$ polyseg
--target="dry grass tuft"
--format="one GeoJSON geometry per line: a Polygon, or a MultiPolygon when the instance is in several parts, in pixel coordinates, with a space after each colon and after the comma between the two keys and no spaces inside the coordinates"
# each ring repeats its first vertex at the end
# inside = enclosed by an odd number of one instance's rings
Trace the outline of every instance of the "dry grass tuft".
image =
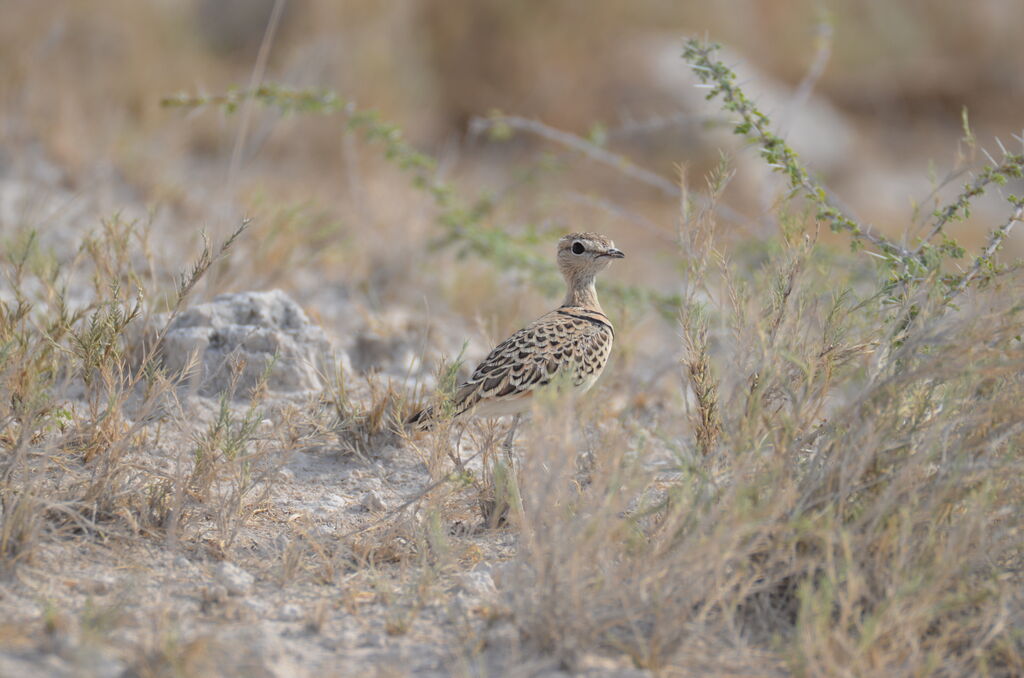
{"type": "Polygon", "coordinates": [[[674,479],[666,481],[640,463],[646,454],[605,443],[595,453],[603,460],[585,490],[573,485],[571,461],[576,453],[566,412],[541,419],[522,478],[523,514],[518,576],[510,591],[513,615],[523,635],[570,666],[589,651],[626,652],[637,665],[655,669],[696,668],[726,647],[784,647],[788,669],[801,674],[830,674],[841,668],[856,675],[928,672],[941,665],[952,675],[967,675],[982,666],[1000,676],[1019,671],[1024,649],[1009,629],[1021,613],[1015,592],[1020,558],[1014,537],[1019,525],[1019,453],[1024,433],[1019,417],[1022,318],[1005,294],[984,295],[983,311],[949,316],[941,305],[921,306],[916,332],[897,341],[889,333],[888,308],[832,295],[826,271],[814,269],[814,247],[801,245],[758,274],[774,284],[757,283],[731,295],[720,322],[733,330],[714,351],[709,351],[706,330],[687,338],[697,410],[690,447],[697,455],[681,455],[674,479]],[[709,363],[731,391],[719,401],[706,377],[709,363]],[[720,410],[721,428],[706,424],[720,410]],[[706,456],[708,465],[685,461],[706,456]]]}

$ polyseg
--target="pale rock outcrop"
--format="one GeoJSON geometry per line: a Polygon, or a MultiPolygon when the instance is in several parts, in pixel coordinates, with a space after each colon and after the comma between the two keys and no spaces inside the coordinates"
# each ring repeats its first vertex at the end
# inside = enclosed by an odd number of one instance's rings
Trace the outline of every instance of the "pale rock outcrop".
{"type": "Polygon", "coordinates": [[[186,369],[194,359],[196,365],[191,369],[192,383],[202,395],[215,395],[230,389],[234,380],[234,396],[243,397],[266,376],[266,387],[270,392],[291,393],[318,391],[324,384],[323,377],[339,367],[347,370],[347,356],[335,350],[324,330],[310,321],[300,306],[280,289],[263,292],[248,292],[219,295],[210,302],[187,309],[173,320],[164,339],[161,351],[164,365],[172,371],[186,369]]]}

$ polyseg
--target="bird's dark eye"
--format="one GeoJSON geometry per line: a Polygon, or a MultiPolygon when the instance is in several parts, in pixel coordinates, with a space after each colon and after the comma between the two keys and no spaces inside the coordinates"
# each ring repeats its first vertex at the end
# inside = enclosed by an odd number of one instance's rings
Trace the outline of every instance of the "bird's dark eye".
{"type": "Polygon", "coordinates": [[[571,250],[574,254],[579,255],[584,253],[585,249],[584,245],[581,242],[577,241],[572,244],[571,250]]]}

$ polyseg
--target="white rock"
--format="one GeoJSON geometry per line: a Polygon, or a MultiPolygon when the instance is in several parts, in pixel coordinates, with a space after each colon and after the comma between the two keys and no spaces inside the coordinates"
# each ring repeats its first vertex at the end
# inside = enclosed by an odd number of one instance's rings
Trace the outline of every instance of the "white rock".
{"type": "Polygon", "coordinates": [[[625,658],[608,657],[594,653],[584,653],[576,659],[576,664],[573,668],[582,675],[593,676],[614,676],[624,678],[645,678],[651,675],[648,671],[632,667],[625,658]]]}
{"type": "Polygon", "coordinates": [[[198,368],[193,378],[198,379],[198,390],[205,395],[216,395],[230,387],[234,370],[240,372],[235,393],[244,398],[266,372],[268,390],[286,393],[316,391],[323,386],[319,375],[333,371],[338,360],[347,369],[347,356],[334,350],[324,330],[311,322],[298,304],[279,289],[266,292],[249,292],[221,295],[208,303],[189,308],[174,319],[165,338],[162,351],[164,364],[173,371],[186,368],[195,354],[198,360],[198,368]]]}
{"type": "Polygon", "coordinates": [[[216,675],[270,678],[279,678],[312,675],[307,667],[302,666],[288,653],[280,635],[274,632],[270,623],[264,621],[246,625],[227,625],[215,630],[210,645],[211,659],[215,661],[216,675]]]}
{"type": "Polygon", "coordinates": [[[337,513],[350,505],[350,502],[340,495],[332,493],[327,493],[315,500],[307,503],[302,504],[311,515],[320,520],[330,520],[336,517],[337,513]]]}
{"type": "Polygon", "coordinates": [[[512,583],[517,575],[517,564],[513,561],[505,561],[494,564],[491,568],[491,574],[493,579],[496,584],[504,587],[512,583]]]}
{"type": "Polygon", "coordinates": [[[214,583],[199,589],[198,593],[203,605],[204,609],[211,605],[220,605],[225,603],[228,598],[228,593],[226,587],[218,583],[214,583]]]}
{"type": "Polygon", "coordinates": [[[249,597],[244,600],[242,604],[254,617],[261,618],[266,615],[268,607],[267,603],[254,597],[249,597]]]}
{"type": "Polygon", "coordinates": [[[321,499],[321,507],[326,509],[335,511],[344,508],[347,503],[346,499],[340,495],[332,493],[327,493],[321,499]]]}
{"type": "Polygon", "coordinates": [[[471,596],[482,597],[493,595],[496,591],[496,587],[493,579],[490,573],[482,569],[475,570],[461,574],[458,578],[458,588],[471,596]]]}
{"type": "Polygon", "coordinates": [[[369,512],[382,512],[387,510],[387,504],[376,490],[371,490],[363,495],[360,500],[360,505],[369,512]]]}
{"type": "Polygon", "coordinates": [[[215,577],[218,582],[223,585],[229,594],[239,596],[248,594],[251,591],[255,581],[253,575],[247,572],[236,565],[225,561],[220,563],[215,570],[215,577]]]}
{"type": "Polygon", "coordinates": [[[280,621],[291,622],[300,621],[304,615],[302,609],[299,605],[292,603],[288,603],[283,605],[279,608],[277,617],[280,621]]]}

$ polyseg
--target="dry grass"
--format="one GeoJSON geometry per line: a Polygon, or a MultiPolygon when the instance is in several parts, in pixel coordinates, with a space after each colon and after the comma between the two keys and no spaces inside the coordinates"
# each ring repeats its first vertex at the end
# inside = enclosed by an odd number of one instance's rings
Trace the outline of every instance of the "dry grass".
{"type": "Polygon", "coordinates": [[[744,333],[718,347],[715,373],[732,386],[720,403],[722,426],[716,445],[704,425],[710,407],[706,390],[695,393],[699,416],[691,441],[682,440],[676,477],[668,481],[642,468],[645,449],[630,450],[614,439],[598,446],[599,469],[583,492],[574,488],[571,460],[577,448],[561,412],[552,412],[546,438],[530,446],[537,456],[524,470],[521,571],[512,592],[512,613],[524,634],[568,663],[596,648],[628,653],[640,667],[698,672],[740,647],[750,651],[746,670],[758,672],[766,650],[783,668],[801,675],[878,674],[1012,675],[1021,669],[1022,649],[1012,630],[1019,621],[1019,452],[1024,430],[1019,423],[1021,319],[1004,292],[987,299],[988,311],[926,320],[915,338],[893,349],[882,308],[870,304],[832,309],[827,278],[797,276],[783,315],[751,313],[759,301],[723,312],[744,333]],[[835,336],[857,324],[855,341],[835,336]]]}
{"type": "MultiPolygon", "coordinates": [[[[502,16],[511,28],[489,41],[482,28],[464,45],[396,40],[394,53],[380,51],[378,31],[416,36],[422,18],[436,41],[462,29],[462,21],[430,1],[417,13],[312,4],[286,23],[270,68],[286,82],[326,84],[395,115],[417,140],[481,112],[476,84],[508,66],[509,98],[577,129],[539,161],[525,142],[490,148],[479,137],[418,165],[399,133],[355,107],[318,119],[256,107],[238,168],[225,176],[241,122],[213,111],[181,115],[157,107],[159,97],[182,89],[219,90],[248,79],[252,55],[214,56],[166,18],[187,16],[154,4],[106,0],[109,22],[90,8],[16,6],[0,28],[0,85],[5,145],[36,138],[67,175],[48,190],[98,193],[88,168],[102,156],[158,209],[150,219],[61,224],[34,212],[0,224],[0,605],[0,672],[25,673],[59,665],[83,675],[365,675],[528,675],[557,670],[614,675],[633,669],[655,675],[1022,675],[1024,665],[1021,541],[1024,356],[1020,274],[991,258],[945,262],[898,281],[863,252],[846,252],[791,195],[772,196],[759,223],[740,234],[722,211],[756,202],[736,193],[734,164],[715,153],[675,182],[640,169],[641,157],[655,167],[676,150],[597,124],[624,80],[601,30],[564,42],[567,7],[479,5],[473,21],[502,16]],[[444,395],[491,344],[551,303],[551,237],[578,222],[612,234],[630,257],[602,281],[605,306],[618,325],[613,363],[594,392],[579,400],[540,397],[510,460],[498,451],[505,424],[441,421],[433,431],[411,436],[400,424],[418,405],[444,408],[444,395]],[[161,340],[179,310],[219,292],[284,287],[354,354],[369,345],[381,355],[322,375],[323,391],[283,397],[262,381],[206,399],[187,386],[200,360],[170,373],[160,361],[161,340]],[[606,68],[608,80],[581,83],[574,96],[534,80],[547,62],[561,69],[606,68]],[[949,301],[947,273],[969,269],[985,281],[949,301]],[[225,563],[254,576],[240,585],[219,574],[225,563]],[[440,82],[426,93],[420,48],[440,82]],[[478,64],[465,61],[481,40],[495,50],[478,64]],[[327,68],[353,54],[365,57],[348,73],[327,68]],[[255,222],[235,233],[241,205],[255,222]],[[660,193],[632,181],[655,176],[660,193]],[[199,222],[221,237],[198,238],[199,222]]],[[[853,110],[868,103],[848,100],[863,56],[843,37],[821,88],[853,110]]],[[[929,35],[956,35],[959,55],[991,20],[975,14],[966,27],[944,8],[928,16],[929,35]]],[[[783,78],[797,81],[807,64],[800,41],[771,53],[760,37],[746,45],[751,54],[770,54],[783,78]]],[[[917,88],[905,96],[913,111],[975,89],[975,79],[957,76],[936,93],[917,88]]],[[[874,2],[866,12],[838,11],[835,26],[881,26],[903,12],[874,2]]],[[[742,34],[723,9],[690,10],[683,19],[742,34]]],[[[595,27],[624,20],[622,8],[597,2],[589,19],[595,27]]],[[[645,4],[637,31],[666,26],[665,8],[645,4]]],[[[914,77],[900,72],[872,96],[895,98],[914,77]]],[[[779,35],[795,29],[782,12],[767,12],[779,35]]],[[[977,56],[991,79],[999,58],[977,56]]],[[[808,2],[781,3],[808,16],[808,2]]]]}

